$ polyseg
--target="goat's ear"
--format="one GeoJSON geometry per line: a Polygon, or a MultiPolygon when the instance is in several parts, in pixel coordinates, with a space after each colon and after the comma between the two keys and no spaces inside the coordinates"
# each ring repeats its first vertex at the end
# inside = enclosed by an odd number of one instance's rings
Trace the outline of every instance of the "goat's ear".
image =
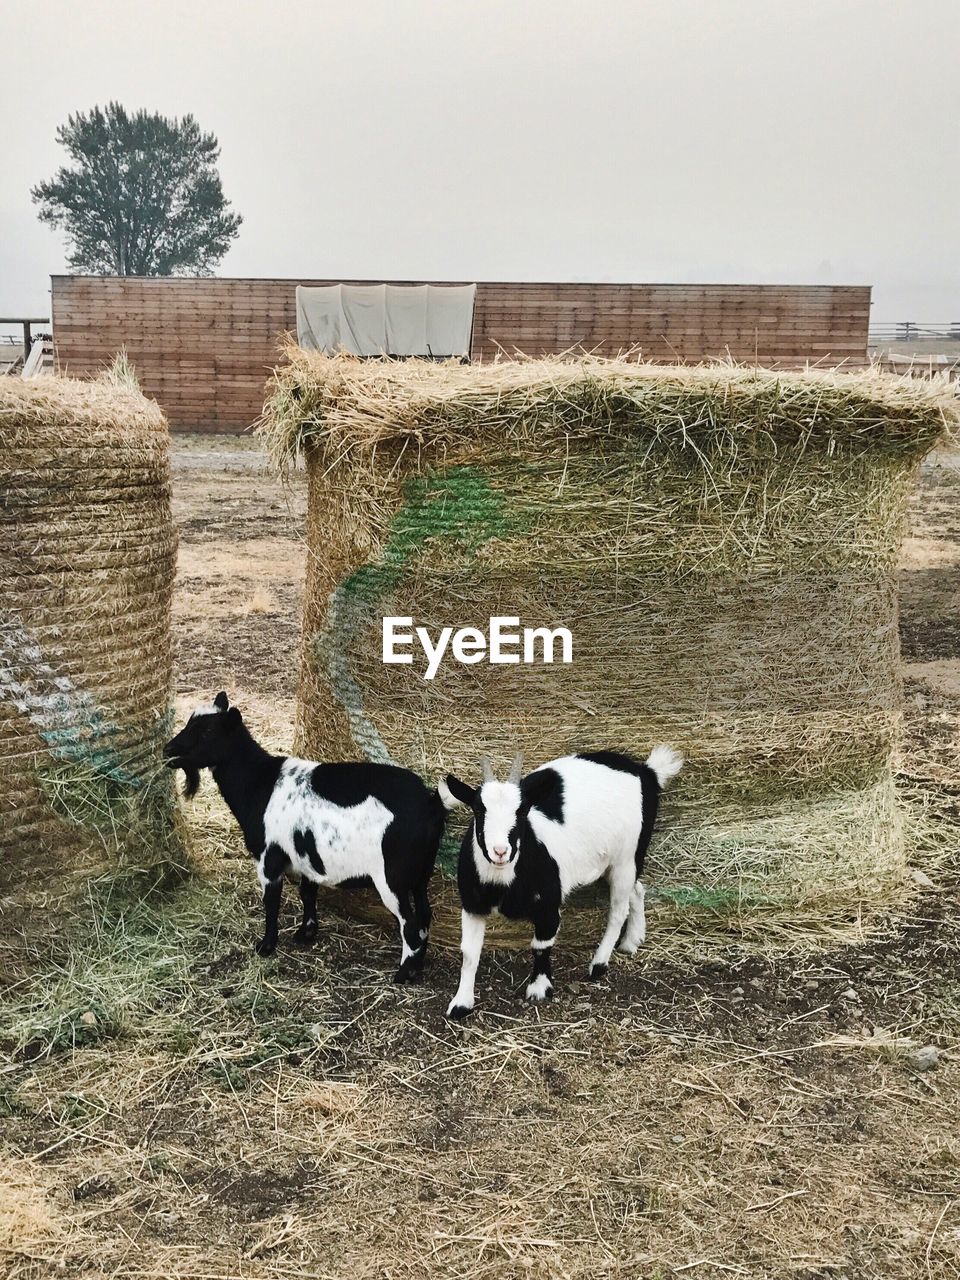
{"type": "Polygon", "coordinates": [[[225,719],[225,723],[227,727],[232,729],[238,727],[242,722],[242,717],[239,708],[232,706],[226,712],[225,719]]]}
{"type": "Polygon", "coordinates": [[[446,783],[449,790],[455,798],[463,804],[472,807],[477,795],[476,789],[467,785],[454,775],[448,774],[446,778],[446,783]]]}
{"type": "Polygon", "coordinates": [[[213,705],[220,711],[227,711],[229,704],[228,696],[225,691],[220,691],[215,697],[213,705]]]}

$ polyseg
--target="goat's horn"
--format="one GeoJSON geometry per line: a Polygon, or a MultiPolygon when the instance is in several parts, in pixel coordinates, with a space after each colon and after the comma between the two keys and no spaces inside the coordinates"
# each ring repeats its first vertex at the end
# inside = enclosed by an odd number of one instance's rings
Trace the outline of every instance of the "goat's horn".
{"type": "Polygon", "coordinates": [[[519,783],[521,779],[523,763],[523,752],[518,752],[515,757],[512,764],[509,776],[508,781],[515,784],[519,783]]]}
{"type": "Polygon", "coordinates": [[[490,758],[484,754],[480,759],[483,779],[484,782],[495,781],[495,776],[490,758]]]}

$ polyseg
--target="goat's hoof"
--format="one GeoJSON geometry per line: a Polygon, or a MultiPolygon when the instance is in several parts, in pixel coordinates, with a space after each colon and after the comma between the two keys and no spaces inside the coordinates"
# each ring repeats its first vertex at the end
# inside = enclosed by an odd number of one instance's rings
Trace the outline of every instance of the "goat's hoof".
{"type": "Polygon", "coordinates": [[[409,983],[417,983],[423,981],[422,967],[415,966],[408,960],[403,963],[396,972],[393,980],[395,984],[401,985],[409,983]]]}
{"type": "Polygon", "coordinates": [[[601,981],[607,973],[608,969],[608,964],[592,964],[589,971],[589,979],[592,981],[601,981]]]}
{"type": "Polygon", "coordinates": [[[315,924],[312,926],[300,926],[291,937],[292,944],[298,947],[307,947],[313,944],[317,938],[317,928],[315,924]]]}
{"type": "Polygon", "coordinates": [[[276,949],[276,940],[262,939],[255,944],[254,950],[257,955],[262,958],[268,957],[274,953],[276,949]]]}
{"type": "Polygon", "coordinates": [[[447,1018],[454,1020],[462,1020],[468,1017],[473,1011],[473,1006],[459,1005],[455,1003],[451,1003],[447,1010],[447,1018]]]}
{"type": "Polygon", "coordinates": [[[423,982],[423,974],[422,970],[408,966],[401,966],[395,973],[393,981],[398,985],[415,984],[423,982]]]}
{"type": "Polygon", "coordinates": [[[626,941],[622,941],[617,946],[617,950],[622,953],[630,956],[635,955],[639,947],[639,944],[626,941]]]}
{"type": "Polygon", "coordinates": [[[539,1003],[551,998],[553,994],[553,985],[543,974],[529,983],[526,989],[526,996],[527,1000],[533,1003],[539,1003]]]}

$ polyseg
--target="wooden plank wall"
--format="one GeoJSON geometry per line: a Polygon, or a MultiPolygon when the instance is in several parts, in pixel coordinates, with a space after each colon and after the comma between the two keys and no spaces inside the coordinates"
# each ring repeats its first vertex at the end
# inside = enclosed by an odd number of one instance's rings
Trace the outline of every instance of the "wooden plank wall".
{"type": "MultiPolygon", "coordinates": [[[[580,348],[610,354],[638,347],[645,358],[670,363],[728,356],[742,362],[788,368],[811,363],[861,365],[866,361],[870,292],[869,287],[709,285],[479,283],[473,349],[475,360],[517,350],[535,355],[580,348]]],[[[276,360],[278,335],[295,328],[295,285],[333,283],[315,280],[53,276],[52,317],[59,369],[80,378],[96,373],[123,345],[136,368],[145,392],[159,401],[175,429],[236,432],[248,426],[261,409],[265,379],[276,360]]]]}

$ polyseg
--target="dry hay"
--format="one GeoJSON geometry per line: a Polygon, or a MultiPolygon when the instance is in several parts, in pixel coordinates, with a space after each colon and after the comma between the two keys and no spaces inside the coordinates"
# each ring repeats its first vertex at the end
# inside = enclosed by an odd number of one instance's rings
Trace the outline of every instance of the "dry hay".
{"type": "MultiPolygon", "coordinates": [[[[564,983],[557,1006],[525,1011],[514,1002],[526,961],[505,954],[489,958],[485,983],[505,996],[468,1029],[443,1024],[440,991],[389,986],[359,939],[356,925],[324,932],[319,953],[283,955],[266,967],[243,949],[224,970],[224,945],[242,940],[240,913],[216,911],[217,889],[193,883],[164,911],[164,937],[175,935],[178,975],[156,960],[158,991],[124,1040],[87,1041],[77,1051],[33,1057],[10,1082],[8,1134],[14,1148],[32,1152],[50,1204],[61,1211],[63,1237],[12,1255],[4,1275],[33,1277],[60,1274],[149,1278],[397,1276],[663,1277],[693,1273],[704,1258],[704,1275],[910,1277],[955,1275],[958,1258],[956,1191],[960,1152],[951,1122],[957,1085],[955,1000],[934,978],[952,932],[907,953],[855,957],[860,973],[878,963],[875,979],[856,982],[867,1007],[855,1016],[841,993],[852,977],[842,962],[732,968],[653,965],[633,992],[564,983]],[[913,1045],[934,1026],[943,1051],[938,1071],[919,1077],[909,1065],[913,1045]]],[[[455,982],[454,963],[445,959],[441,987],[455,982]]]]}
{"type": "Polygon", "coordinates": [[[291,348],[276,374],[259,431],[277,463],[305,455],[309,480],[308,565],[298,740],[308,756],[394,759],[432,778],[448,768],[474,778],[481,752],[504,763],[520,747],[531,765],[573,749],[616,748],[644,755],[657,740],[678,745],[691,762],[668,805],[651,861],[662,924],[690,933],[716,928],[755,944],[859,935],[863,916],[896,902],[904,879],[906,817],[894,791],[893,767],[901,710],[895,571],[915,467],[951,428],[957,403],[940,388],[876,374],[779,373],[730,367],[663,368],[622,360],[546,358],[474,366],[329,358],[291,348]],[[422,662],[391,668],[381,663],[381,617],[412,616],[416,625],[485,625],[491,615],[519,617],[521,626],[570,626],[575,660],[570,666],[463,666],[447,659],[432,682],[422,680],[422,662]]]}
{"type": "Polygon", "coordinates": [[[43,1257],[44,1251],[64,1234],[64,1225],[51,1200],[48,1189],[34,1163],[27,1160],[12,1160],[0,1154],[0,1261],[14,1257],[43,1257]]]}
{"type": "Polygon", "coordinates": [[[32,857],[48,869],[52,852],[61,863],[86,849],[113,861],[126,850],[137,859],[150,859],[161,836],[170,850],[171,785],[158,751],[167,730],[171,668],[170,613],[176,543],[171,514],[167,426],[158,406],[143,397],[122,363],[96,381],[1,379],[0,384],[0,729],[0,846],[8,875],[21,872],[32,857]]]}

